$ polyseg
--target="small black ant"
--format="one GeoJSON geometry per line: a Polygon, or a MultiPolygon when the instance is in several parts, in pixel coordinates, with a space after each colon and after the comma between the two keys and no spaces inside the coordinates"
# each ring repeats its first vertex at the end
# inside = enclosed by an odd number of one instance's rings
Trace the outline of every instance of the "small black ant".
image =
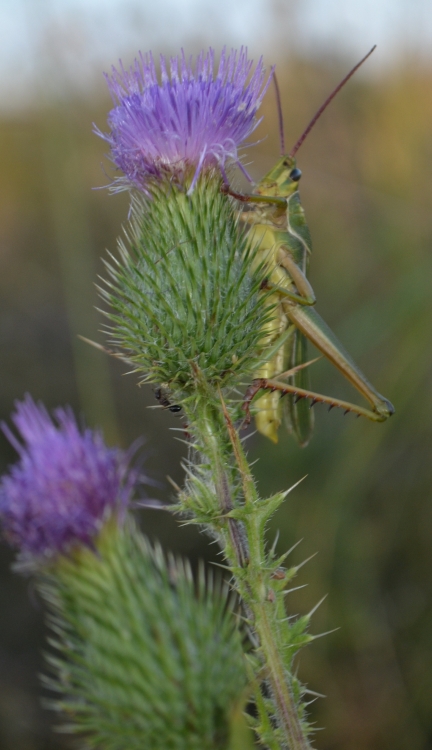
{"type": "Polygon", "coordinates": [[[163,407],[174,413],[178,413],[182,410],[181,406],[176,404],[172,404],[160,386],[154,390],[155,397],[160,403],[163,407]]]}

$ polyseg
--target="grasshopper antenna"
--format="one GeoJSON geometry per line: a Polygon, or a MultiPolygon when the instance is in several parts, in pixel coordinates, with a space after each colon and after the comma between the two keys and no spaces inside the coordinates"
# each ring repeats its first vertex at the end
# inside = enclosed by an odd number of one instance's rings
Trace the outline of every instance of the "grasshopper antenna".
{"type": "Polygon", "coordinates": [[[278,116],[279,131],[280,141],[281,155],[283,156],[285,153],[285,149],[284,126],[282,109],[280,91],[276,75],[274,72],[273,76],[273,80],[275,88],[277,106],[278,116]]]}
{"type": "Polygon", "coordinates": [[[332,92],[318,110],[288,155],[293,158],[311,130],[321,115],[333,99],[346,83],[363,64],[366,61],[376,48],[375,44],[370,51],[361,59],[343,79],[332,92]]]}

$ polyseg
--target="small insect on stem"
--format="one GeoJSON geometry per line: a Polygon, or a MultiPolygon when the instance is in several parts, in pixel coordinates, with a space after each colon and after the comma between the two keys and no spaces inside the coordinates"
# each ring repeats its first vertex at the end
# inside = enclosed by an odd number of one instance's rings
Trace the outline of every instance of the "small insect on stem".
{"type": "Polygon", "coordinates": [[[159,402],[161,406],[165,408],[174,413],[179,413],[182,409],[181,405],[171,403],[161,387],[159,387],[154,390],[155,397],[159,402]]]}

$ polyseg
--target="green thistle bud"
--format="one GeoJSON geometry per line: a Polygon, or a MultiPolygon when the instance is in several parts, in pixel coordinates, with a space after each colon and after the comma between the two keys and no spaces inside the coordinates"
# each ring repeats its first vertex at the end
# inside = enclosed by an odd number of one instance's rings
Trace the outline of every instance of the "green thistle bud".
{"type": "Polygon", "coordinates": [[[97,543],[96,553],[84,547],[72,558],[62,557],[40,589],[49,607],[59,655],[48,657],[55,675],[46,682],[62,696],[54,705],[72,719],[72,724],[62,729],[85,735],[88,747],[109,750],[168,750],[216,750],[229,747],[232,733],[238,731],[239,711],[245,700],[246,675],[241,639],[223,587],[205,581],[203,574],[195,586],[188,565],[171,560],[166,562],[160,550],[153,550],[130,522],[123,527],[107,526],[97,543]]]}
{"type": "Polygon", "coordinates": [[[153,185],[151,200],[134,198],[126,244],[120,241],[121,262],[108,266],[113,282],[105,296],[117,312],[109,315],[114,324],[111,331],[117,344],[127,351],[128,358],[143,375],[145,380],[166,385],[177,394],[188,393],[196,384],[196,374],[200,371],[202,379],[211,384],[232,382],[239,373],[245,376],[256,366],[258,346],[268,311],[259,292],[263,279],[262,267],[251,271],[254,252],[238,222],[237,212],[227,197],[221,193],[220,176],[215,172],[212,177],[201,177],[191,195],[171,183],[163,182],[153,185]]]}

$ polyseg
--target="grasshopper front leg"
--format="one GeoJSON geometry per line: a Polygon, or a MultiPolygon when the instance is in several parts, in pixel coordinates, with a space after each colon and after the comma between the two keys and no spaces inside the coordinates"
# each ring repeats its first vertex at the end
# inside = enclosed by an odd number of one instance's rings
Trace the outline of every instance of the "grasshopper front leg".
{"type": "Polygon", "coordinates": [[[316,297],[313,289],[306,276],[295,262],[292,257],[288,249],[282,245],[272,249],[272,254],[274,258],[273,268],[269,277],[266,281],[266,288],[273,290],[278,293],[280,297],[295,303],[306,306],[312,306],[316,304],[316,297]],[[290,278],[294,283],[298,293],[294,292],[287,288],[287,277],[286,272],[288,272],[290,278]]]}

